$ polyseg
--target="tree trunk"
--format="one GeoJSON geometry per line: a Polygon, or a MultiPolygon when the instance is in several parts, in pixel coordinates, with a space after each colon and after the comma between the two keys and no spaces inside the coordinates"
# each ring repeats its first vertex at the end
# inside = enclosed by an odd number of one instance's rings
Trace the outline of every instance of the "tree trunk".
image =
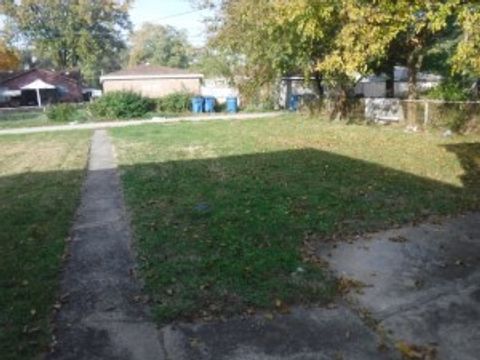
{"type": "Polygon", "coordinates": [[[322,76],[319,72],[315,72],[315,82],[317,89],[317,91],[319,96],[322,97],[324,96],[324,91],[322,83],[322,76]]]}
{"type": "Polygon", "coordinates": [[[418,74],[421,68],[423,60],[423,55],[419,54],[420,48],[415,48],[409,55],[407,60],[408,76],[408,99],[409,101],[407,107],[407,121],[409,125],[413,126],[417,126],[417,102],[413,101],[418,98],[418,74]]]}
{"type": "Polygon", "coordinates": [[[349,89],[347,85],[343,84],[339,84],[335,95],[333,110],[330,115],[330,120],[343,120],[347,119],[349,111],[349,89]]]}

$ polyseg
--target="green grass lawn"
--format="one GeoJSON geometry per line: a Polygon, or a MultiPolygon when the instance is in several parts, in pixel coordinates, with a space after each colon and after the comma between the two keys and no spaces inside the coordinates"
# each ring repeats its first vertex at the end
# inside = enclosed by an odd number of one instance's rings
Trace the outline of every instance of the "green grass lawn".
{"type": "Polygon", "coordinates": [[[70,227],[78,200],[88,153],[89,133],[85,132],[64,133],[21,136],[4,136],[0,137],[0,291],[0,359],[36,359],[39,353],[47,350],[50,339],[49,324],[58,287],[60,265],[70,227]]]}
{"type": "Polygon", "coordinates": [[[70,120],[60,121],[54,121],[49,119],[43,110],[28,112],[20,112],[4,113],[0,114],[0,129],[4,129],[28,127],[36,127],[47,126],[64,125],[73,122],[82,123],[95,121],[84,105],[79,105],[79,109],[70,120]]]}
{"type": "Polygon", "coordinates": [[[54,124],[53,122],[49,121],[47,117],[41,110],[37,112],[14,113],[8,114],[2,114],[0,117],[0,129],[27,127],[45,126],[54,124]]]}
{"type": "Polygon", "coordinates": [[[307,243],[345,237],[385,228],[436,215],[452,214],[478,207],[480,194],[478,181],[480,148],[478,137],[458,137],[444,139],[438,134],[406,134],[400,129],[338,124],[294,116],[273,119],[227,122],[184,123],[161,126],[147,126],[112,130],[119,157],[127,202],[132,213],[140,265],[157,320],[162,322],[174,319],[238,314],[253,309],[284,310],[288,305],[328,301],[335,294],[335,285],[308,250],[307,243]]]}
{"type": "MultiPolygon", "coordinates": [[[[99,119],[93,118],[91,114],[89,114],[87,110],[81,108],[70,121],[53,121],[47,118],[46,114],[42,112],[22,113],[4,115],[0,115],[0,129],[24,128],[35,127],[48,126],[65,125],[71,122],[84,123],[99,122],[122,121],[129,119],[99,119]]],[[[182,114],[150,112],[140,119],[151,119],[155,117],[163,117],[170,118],[182,116],[189,116],[193,114],[188,112],[182,114]]]]}

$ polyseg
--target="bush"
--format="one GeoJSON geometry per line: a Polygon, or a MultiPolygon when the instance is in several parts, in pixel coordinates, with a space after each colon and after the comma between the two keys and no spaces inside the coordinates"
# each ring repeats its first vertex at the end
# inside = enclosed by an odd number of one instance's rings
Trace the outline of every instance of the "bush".
{"type": "Polygon", "coordinates": [[[90,105],[90,109],[93,115],[100,118],[115,119],[139,118],[145,116],[146,114],[154,109],[154,104],[153,100],[144,97],[136,93],[127,91],[119,91],[106,94],[90,105]]]}
{"type": "Polygon", "coordinates": [[[434,126],[443,128],[445,127],[457,133],[467,132],[477,127],[478,121],[477,115],[478,113],[478,105],[465,103],[455,104],[446,103],[437,105],[432,112],[432,114],[436,120],[434,126]]]}
{"type": "Polygon", "coordinates": [[[157,111],[161,112],[172,113],[180,113],[189,111],[191,107],[191,100],[193,96],[192,94],[185,92],[177,92],[163,97],[157,100],[157,111]]]}
{"type": "Polygon", "coordinates": [[[275,110],[275,101],[271,98],[264,98],[256,101],[250,101],[243,109],[244,112],[264,112],[271,111],[275,110]]]}
{"type": "Polygon", "coordinates": [[[442,100],[447,101],[465,101],[469,99],[470,95],[468,89],[466,89],[460,81],[450,80],[446,80],[436,87],[430,90],[426,93],[426,97],[430,99],[442,100]]]}
{"type": "Polygon", "coordinates": [[[76,114],[77,110],[75,106],[71,104],[60,104],[54,105],[48,107],[46,111],[47,119],[58,122],[68,122],[73,120],[76,114]]]}

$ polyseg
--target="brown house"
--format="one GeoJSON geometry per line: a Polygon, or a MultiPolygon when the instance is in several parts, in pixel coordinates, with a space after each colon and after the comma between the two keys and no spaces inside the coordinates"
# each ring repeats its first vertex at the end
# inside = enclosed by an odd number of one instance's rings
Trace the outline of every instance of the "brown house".
{"type": "Polygon", "coordinates": [[[152,98],[158,98],[176,92],[184,91],[194,94],[200,94],[203,74],[194,73],[184,69],[170,68],[168,67],[145,65],[135,67],[108,74],[99,78],[103,86],[104,93],[115,91],[131,91],[142,94],[144,96],[152,98]]]}
{"type": "Polygon", "coordinates": [[[83,101],[82,87],[78,77],[71,73],[65,73],[43,69],[33,69],[24,71],[7,73],[0,73],[0,99],[4,105],[11,106],[41,106],[53,103],[62,102],[79,102],[83,101]]]}

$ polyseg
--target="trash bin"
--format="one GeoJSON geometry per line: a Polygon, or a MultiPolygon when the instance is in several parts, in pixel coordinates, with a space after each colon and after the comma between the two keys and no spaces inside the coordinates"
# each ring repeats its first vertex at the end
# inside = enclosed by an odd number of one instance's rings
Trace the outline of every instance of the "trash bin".
{"type": "Polygon", "coordinates": [[[203,107],[204,99],[201,97],[195,97],[193,98],[192,99],[192,112],[195,113],[202,113],[203,111],[203,107]]]}
{"type": "Polygon", "coordinates": [[[216,99],[213,97],[205,97],[204,106],[204,111],[208,113],[213,113],[215,110],[215,105],[216,99]]]}
{"type": "Polygon", "coordinates": [[[231,113],[235,113],[238,112],[238,99],[235,97],[228,97],[226,100],[226,104],[227,112],[231,113]]]}
{"type": "Polygon", "coordinates": [[[289,110],[292,111],[298,111],[300,104],[301,96],[299,95],[291,95],[289,103],[289,110]]]}

